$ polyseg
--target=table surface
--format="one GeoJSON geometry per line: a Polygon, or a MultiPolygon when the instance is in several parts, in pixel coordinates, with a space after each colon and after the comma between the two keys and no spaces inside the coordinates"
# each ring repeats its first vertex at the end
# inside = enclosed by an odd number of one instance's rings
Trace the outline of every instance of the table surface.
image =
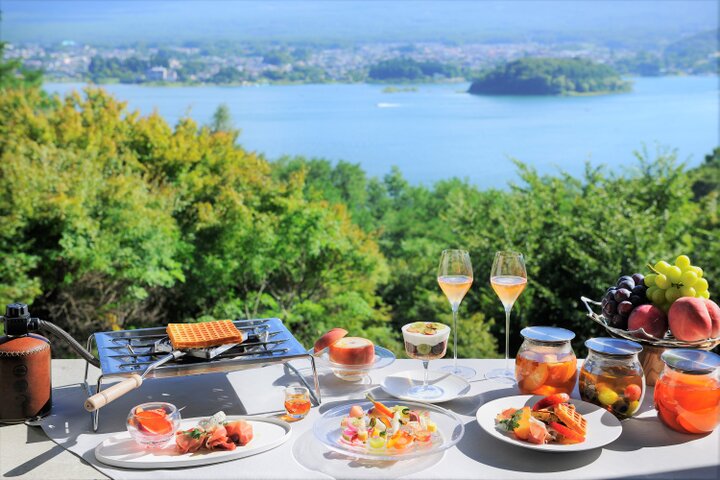
{"type": "MultiPolygon", "coordinates": [[[[480,373],[470,381],[471,391],[464,397],[441,405],[454,411],[462,418],[466,430],[462,441],[433,464],[422,470],[408,471],[408,478],[681,478],[720,478],[720,428],[705,436],[679,434],[659,424],[652,406],[652,388],[648,389],[638,417],[623,422],[623,432],[620,438],[606,447],[587,452],[556,454],[535,452],[500,442],[484,432],[474,420],[475,413],[482,404],[494,398],[519,394],[515,387],[493,383],[482,378],[482,372],[503,366],[503,361],[469,359],[459,361],[476,369],[480,373]]],[[[19,424],[0,427],[0,471],[4,477],[47,479],[63,478],[84,479],[108,477],[48,438],[41,428],[19,424]]],[[[358,385],[337,380],[330,372],[319,370],[324,404],[319,408],[313,408],[306,419],[293,423],[293,436],[288,443],[294,443],[297,438],[309,438],[313,420],[337,401],[363,398],[365,391],[375,388],[387,374],[420,367],[420,361],[398,360],[389,367],[373,372],[371,384],[358,385]]],[[[268,414],[281,406],[282,367],[273,366],[221,375],[238,376],[242,385],[253,385],[255,391],[264,391],[264,398],[247,402],[248,391],[235,391],[248,414],[268,414]]],[[[299,446],[284,446],[290,455],[282,465],[268,465],[268,478],[273,478],[272,469],[276,472],[275,478],[332,478],[332,472],[321,473],[301,464],[293,456],[299,446]]],[[[52,362],[53,387],[76,384],[82,381],[85,364],[83,360],[59,359],[52,362]]],[[[375,473],[364,471],[362,476],[382,478],[384,472],[379,470],[375,473]]],[[[431,362],[431,369],[438,368],[450,360],[445,359],[431,362]]],[[[97,378],[98,371],[91,367],[91,379],[97,378]]],[[[155,379],[151,382],[163,382],[169,379],[155,379]]],[[[378,396],[388,398],[379,389],[378,396]]]]}

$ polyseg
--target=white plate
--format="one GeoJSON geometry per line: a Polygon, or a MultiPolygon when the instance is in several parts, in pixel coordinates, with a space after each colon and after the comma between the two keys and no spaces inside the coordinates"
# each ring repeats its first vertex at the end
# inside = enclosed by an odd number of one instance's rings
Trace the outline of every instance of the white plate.
{"type": "Polygon", "coordinates": [[[452,373],[436,370],[428,370],[428,383],[443,389],[444,393],[440,397],[428,399],[412,396],[408,391],[411,387],[423,384],[424,371],[420,369],[409,370],[389,375],[384,379],[380,386],[385,392],[397,398],[405,400],[418,401],[429,403],[439,403],[449,401],[461,397],[468,393],[471,387],[469,382],[465,379],[452,373]]]}
{"type": "Polygon", "coordinates": [[[551,452],[574,452],[595,449],[611,443],[619,437],[622,432],[622,426],[620,421],[608,411],[596,405],[571,398],[570,403],[574,404],[577,411],[587,419],[587,433],[585,441],[581,443],[565,445],[559,444],[551,444],[539,445],[516,439],[512,433],[496,428],[495,417],[504,410],[508,408],[521,408],[525,406],[532,406],[535,402],[544,397],[536,395],[519,395],[494,400],[483,405],[476,413],[477,422],[486,432],[504,442],[529,449],[551,452]]]}
{"type": "MultiPolygon", "coordinates": [[[[218,463],[246,457],[272,449],[282,444],[289,439],[291,432],[291,425],[279,419],[235,416],[229,416],[227,421],[246,420],[252,425],[254,437],[252,441],[231,451],[211,451],[203,450],[193,453],[179,454],[175,449],[175,443],[174,438],[163,447],[152,449],[146,449],[135,442],[130,436],[128,432],[120,433],[105,440],[95,448],[95,455],[98,461],[108,465],[126,468],[137,469],[179,468],[218,463]]],[[[203,418],[182,419],[180,429],[184,430],[196,426],[203,418]]]]}

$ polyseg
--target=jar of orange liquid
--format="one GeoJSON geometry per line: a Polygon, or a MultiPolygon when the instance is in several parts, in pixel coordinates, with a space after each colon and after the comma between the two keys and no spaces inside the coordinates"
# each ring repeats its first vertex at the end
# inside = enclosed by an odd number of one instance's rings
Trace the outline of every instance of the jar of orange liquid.
{"type": "Polygon", "coordinates": [[[563,393],[572,394],[577,378],[577,359],[570,342],[576,335],[570,330],[554,327],[534,326],[525,328],[520,332],[524,339],[516,358],[515,365],[515,376],[520,392],[527,394],[550,395],[556,393],[563,393]]]}
{"type": "Polygon", "coordinates": [[[588,350],[588,355],[580,371],[579,384],[579,392],[582,400],[593,403],[607,410],[621,420],[631,417],[637,414],[644,398],[646,387],[645,377],[638,355],[643,348],[639,343],[624,339],[603,337],[589,339],[584,343],[588,350]]]}
{"type": "Polygon", "coordinates": [[[720,423],[720,356],[711,352],[688,349],[665,350],[661,358],[666,365],[655,386],[654,399],[655,407],[662,422],[669,427],[679,432],[694,434],[703,434],[713,431],[720,423]]]}

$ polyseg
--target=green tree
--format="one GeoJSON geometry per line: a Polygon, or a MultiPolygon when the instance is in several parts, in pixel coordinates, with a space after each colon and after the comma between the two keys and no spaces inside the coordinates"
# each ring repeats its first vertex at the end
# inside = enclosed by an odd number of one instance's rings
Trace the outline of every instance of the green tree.
{"type": "Polygon", "coordinates": [[[210,126],[212,131],[216,133],[219,132],[233,132],[235,129],[228,104],[222,103],[217,108],[213,114],[210,126]]]}

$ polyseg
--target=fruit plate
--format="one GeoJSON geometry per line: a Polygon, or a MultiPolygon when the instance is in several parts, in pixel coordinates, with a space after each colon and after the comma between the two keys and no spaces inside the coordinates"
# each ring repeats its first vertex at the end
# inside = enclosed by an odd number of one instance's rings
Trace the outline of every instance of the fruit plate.
{"type": "MultiPolygon", "coordinates": [[[[319,365],[331,369],[337,377],[347,381],[359,381],[366,377],[371,370],[387,367],[394,362],[396,358],[392,351],[376,345],[374,346],[375,356],[374,363],[363,365],[344,365],[335,363],[330,361],[327,349],[315,355],[319,365]]],[[[307,353],[314,354],[311,348],[307,353]]]]}
{"type": "Polygon", "coordinates": [[[370,460],[391,461],[405,460],[429,455],[443,451],[452,447],[458,443],[464,434],[464,426],[462,421],[455,413],[437,406],[425,403],[401,401],[382,400],[383,404],[390,408],[397,405],[402,405],[411,409],[430,412],[430,418],[437,426],[438,436],[428,445],[419,446],[415,445],[403,451],[373,450],[365,446],[356,446],[342,441],[342,431],[341,422],[342,418],[348,415],[351,406],[359,405],[366,411],[373,407],[372,403],[365,401],[346,403],[325,412],[313,425],[313,431],[316,438],[327,448],[350,457],[370,460]]]}
{"type": "Polygon", "coordinates": [[[428,399],[414,397],[408,392],[412,387],[423,384],[424,369],[415,369],[391,374],[385,377],[380,386],[387,394],[403,400],[416,401],[420,401],[428,403],[440,403],[450,401],[463,396],[469,392],[471,387],[469,382],[461,377],[445,371],[433,370],[428,370],[428,383],[443,389],[443,393],[440,397],[428,399]]]}
{"type": "Polygon", "coordinates": [[[577,411],[587,419],[587,434],[584,442],[575,444],[549,444],[539,445],[520,440],[514,437],[513,433],[502,430],[496,426],[495,417],[504,410],[510,408],[520,408],[533,405],[544,396],[538,395],[519,395],[496,399],[481,406],[476,413],[477,422],[488,434],[504,442],[521,447],[536,450],[550,452],[573,452],[589,450],[602,447],[615,441],[622,434],[622,426],[620,421],[608,411],[596,405],[572,398],[569,402],[575,405],[577,411]]]}
{"type": "MultiPolygon", "coordinates": [[[[167,444],[159,448],[147,449],[139,445],[132,439],[127,431],[106,439],[95,448],[95,456],[98,461],[107,465],[132,469],[150,469],[191,467],[224,462],[246,457],[270,450],[282,444],[291,437],[291,426],[284,421],[274,418],[266,418],[235,416],[228,416],[227,421],[245,420],[252,425],[254,437],[247,445],[238,447],[231,451],[220,450],[212,451],[203,450],[199,452],[180,454],[175,449],[175,442],[172,438],[167,444]]],[[[195,426],[203,419],[202,417],[181,420],[180,429],[185,430],[195,426]]]]}
{"type": "Polygon", "coordinates": [[[693,348],[707,350],[711,349],[720,344],[720,337],[716,338],[696,341],[682,341],[677,339],[669,332],[661,339],[648,334],[645,330],[641,328],[637,330],[628,331],[613,327],[609,325],[607,319],[602,315],[595,313],[591,305],[600,306],[601,303],[582,296],[581,299],[588,311],[588,317],[605,328],[612,335],[634,341],[662,348],[693,348]]]}

